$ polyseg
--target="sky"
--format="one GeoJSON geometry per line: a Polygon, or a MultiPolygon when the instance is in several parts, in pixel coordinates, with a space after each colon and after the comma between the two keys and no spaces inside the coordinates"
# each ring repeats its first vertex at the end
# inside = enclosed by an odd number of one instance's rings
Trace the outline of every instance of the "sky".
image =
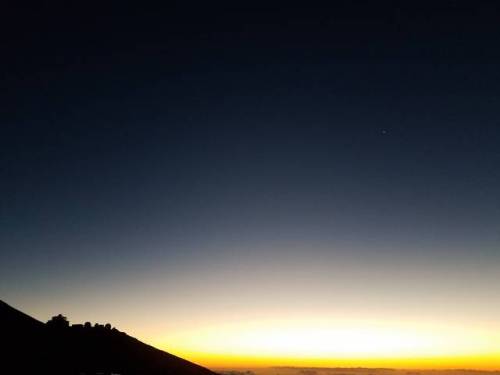
{"type": "Polygon", "coordinates": [[[180,6],[174,2],[161,8],[103,7],[95,11],[84,4],[53,8],[43,4],[33,8],[10,5],[3,14],[0,134],[0,299],[43,321],[60,312],[74,322],[107,322],[153,345],[207,366],[256,365],[323,365],[500,368],[500,150],[498,6],[491,2],[451,2],[406,4],[383,2],[339,2],[327,8],[280,6],[180,6]]]}

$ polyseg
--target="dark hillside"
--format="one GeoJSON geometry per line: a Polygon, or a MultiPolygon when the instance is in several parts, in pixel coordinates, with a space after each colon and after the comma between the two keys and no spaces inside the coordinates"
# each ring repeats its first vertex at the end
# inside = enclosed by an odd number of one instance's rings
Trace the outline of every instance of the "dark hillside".
{"type": "Polygon", "coordinates": [[[212,371],[143,343],[138,340],[110,327],[101,325],[89,326],[64,324],[63,316],[60,320],[61,324],[46,324],[42,323],[0,301],[1,340],[4,353],[1,373],[23,374],[34,373],[69,374],[120,374],[125,375],[144,374],[214,375],[212,371]]]}

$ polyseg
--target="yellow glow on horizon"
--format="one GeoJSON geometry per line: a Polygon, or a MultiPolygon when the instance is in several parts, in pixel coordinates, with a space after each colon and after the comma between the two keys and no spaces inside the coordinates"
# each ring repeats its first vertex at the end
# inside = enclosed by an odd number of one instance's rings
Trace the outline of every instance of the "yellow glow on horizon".
{"type": "Polygon", "coordinates": [[[464,367],[482,369],[500,369],[500,332],[495,332],[457,327],[430,326],[426,327],[406,324],[385,324],[355,321],[338,324],[317,320],[312,323],[308,321],[281,321],[238,323],[194,329],[188,332],[172,335],[155,344],[168,351],[208,366],[264,366],[285,365],[308,366],[366,366],[410,368],[453,368],[464,367]]]}

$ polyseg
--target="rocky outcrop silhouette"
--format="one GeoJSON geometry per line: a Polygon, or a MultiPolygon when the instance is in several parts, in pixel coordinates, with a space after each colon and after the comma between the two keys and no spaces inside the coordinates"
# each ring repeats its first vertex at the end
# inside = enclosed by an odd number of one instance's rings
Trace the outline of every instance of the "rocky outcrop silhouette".
{"type": "Polygon", "coordinates": [[[130,336],[113,328],[109,324],[103,325],[77,324],[71,326],[64,316],[58,315],[45,324],[0,301],[0,324],[2,347],[0,373],[9,374],[85,374],[158,375],[215,375],[212,371],[183,359],[145,344],[130,336]]]}

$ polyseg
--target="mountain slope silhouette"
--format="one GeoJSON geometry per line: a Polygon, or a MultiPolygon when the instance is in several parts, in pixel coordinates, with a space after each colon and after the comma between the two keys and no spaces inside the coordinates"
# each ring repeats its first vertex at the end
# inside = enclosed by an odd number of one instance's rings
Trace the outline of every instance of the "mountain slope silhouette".
{"type": "Polygon", "coordinates": [[[76,325],[64,327],[56,327],[45,324],[0,301],[0,324],[2,355],[0,362],[0,373],[11,374],[93,374],[152,375],[168,374],[185,375],[215,375],[212,371],[143,343],[117,330],[102,326],[92,327],[85,327],[81,325],[76,325]]]}

